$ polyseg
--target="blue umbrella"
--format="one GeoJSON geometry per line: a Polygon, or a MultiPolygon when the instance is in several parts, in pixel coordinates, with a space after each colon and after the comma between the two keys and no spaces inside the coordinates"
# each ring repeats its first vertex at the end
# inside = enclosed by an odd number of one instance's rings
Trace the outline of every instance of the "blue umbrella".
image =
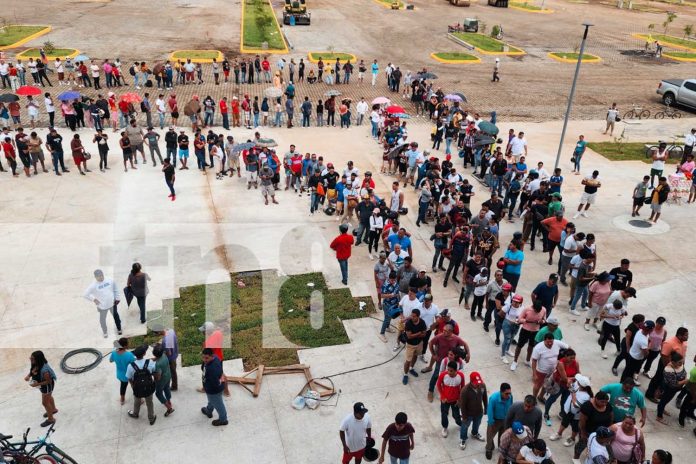
{"type": "Polygon", "coordinates": [[[76,91],[67,91],[62,93],[57,96],[58,100],[63,101],[74,100],[79,98],[80,97],[80,93],[76,91]]]}
{"type": "Polygon", "coordinates": [[[257,145],[253,142],[248,142],[244,143],[240,143],[233,146],[232,150],[235,154],[244,150],[247,150],[256,146],[257,145]]]}
{"type": "Polygon", "coordinates": [[[78,62],[80,62],[89,61],[90,59],[87,55],[83,54],[80,54],[73,58],[73,61],[78,62]]]}
{"type": "Polygon", "coordinates": [[[404,119],[410,119],[410,117],[408,114],[404,113],[394,113],[396,114],[392,114],[392,116],[397,118],[404,119]]]}

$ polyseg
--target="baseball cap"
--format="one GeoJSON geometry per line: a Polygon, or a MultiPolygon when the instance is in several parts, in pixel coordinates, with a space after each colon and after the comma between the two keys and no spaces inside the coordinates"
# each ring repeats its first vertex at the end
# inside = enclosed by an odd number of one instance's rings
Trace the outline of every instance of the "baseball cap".
{"type": "Polygon", "coordinates": [[[512,285],[508,283],[506,283],[501,286],[502,290],[511,291],[512,289],[512,285]]]}
{"type": "Polygon", "coordinates": [[[380,257],[386,257],[387,255],[385,251],[380,251],[379,254],[380,257]]]}
{"type": "Polygon", "coordinates": [[[626,294],[627,292],[629,296],[632,297],[636,298],[637,296],[637,294],[635,288],[631,287],[627,287],[625,290],[626,294]]]}
{"type": "Polygon", "coordinates": [[[441,316],[445,317],[450,315],[449,313],[449,309],[445,308],[440,312],[440,316],[441,316]]]}
{"type": "Polygon", "coordinates": [[[546,322],[547,322],[548,325],[553,325],[558,326],[559,324],[559,322],[557,318],[552,316],[553,317],[549,317],[546,322]]]}
{"type": "Polygon", "coordinates": [[[169,130],[175,130],[175,126],[174,125],[170,125],[169,128],[169,130]]]}
{"type": "Polygon", "coordinates": [[[479,373],[474,371],[470,375],[470,383],[474,385],[475,386],[482,385],[483,381],[480,374],[479,373]]]}
{"type": "Polygon", "coordinates": [[[614,436],[615,434],[613,431],[606,427],[602,426],[600,426],[596,431],[596,436],[599,438],[610,438],[614,436]]]}
{"type": "Polygon", "coordinates": [[[515,302],[523,302],[523,298],[522,295],[516,294],[512,297],[512,301],[515,302]]]}
{"type": "Polygon", "coordinates": [[[425,300],[432,300],[433,298],[432,294],[426,294],[424,297],[425,300]]]}
{"type": "Polygon", "coordinates": [[[655,328],[655,322],[651,320],[647,320],[649,321],[645,321],[643,325],[644,328],[652,329],[655,328]]]}
{"type": "Polygon", "coordinates": [[[368,412],[368,410],[364,405],[362,402],[358,402],[354,404],[353,409],[355,413],[360,413],[364,414],[364,413],[368,412]]]}
{"type": "Polygon", "coordinates": [[[578,384],[579,385],[583,387],[589,387],[591,386],[591,382],[590,378],[585,376],[581,374],[575,374],[575,379],[578,384]]]}
{"type": "Polygon", "coordinates": [[[427,270],[424,268],[420,268],[419,273],[427,273],[427,270]]]}
{"type": "Polygon", "coordinates": [[[201,326],[200,326],[198,330],[201,332],[205,332],[211,330],[215,327],[213,323],[209,321],[207,321],[201,326]]]}
{"type": "Polygon", "coordinates": [[[526,432],[524,428],[524,426],[520,421],[516,421],[514,422],[513,422],[511,427],[513,432],[517,437],[521,439],[526,437],[526,432]]]}

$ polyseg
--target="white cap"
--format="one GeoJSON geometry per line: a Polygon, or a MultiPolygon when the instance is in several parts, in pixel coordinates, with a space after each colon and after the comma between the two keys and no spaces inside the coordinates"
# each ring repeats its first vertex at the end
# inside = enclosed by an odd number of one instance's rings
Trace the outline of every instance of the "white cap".
{"type": "Polygon", "coordinates": [[[215,326],[212,322],[208,321],[206,321],[203,325],[199,327],[199,331],[202,332],[212,331],[213,330],[215,326]]]}
{"type": "Polygon", "coordinates": [[[576,374],[575,377],[575,381],[582,387],[589,387],[591,386],[591,382],[590,378],[585,376],[581,374],[576,374]]]}
{"type": "Polygon", "coordinates": [[[498,62],[501,60],[498,58],[496,58],[495,61],[498,62]]]}

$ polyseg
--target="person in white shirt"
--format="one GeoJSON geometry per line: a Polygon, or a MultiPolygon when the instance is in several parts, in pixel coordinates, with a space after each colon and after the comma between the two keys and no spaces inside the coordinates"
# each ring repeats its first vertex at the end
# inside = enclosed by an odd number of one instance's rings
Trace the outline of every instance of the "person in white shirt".
{"type": "Polygon", "coordinates": [[[545,377],[553,373],[558,363],[558,355],[561,349],[567,349],[569,345],[559,340],[555,340],[553,333],[549,332],[545,334],[543,341],[538,343],[534,348],[532,352],[533,392],[534,397],[538,397],[543,385],[545,377]]]}
{"type": "MultiPolygon", "coordinates": [[[[64,83],[65,77],[65,69],[63,63],[60,58],[56,58],[54,64],[55,72],[57,73],[58,77],[58,83],[61,87],[64,83]]],[[[65,84],[69,84],[66,81],[65,84]]]]}
{"type": "Polygon", "coordinates": [[[583,464],[608,464],[611,462],[608,448],[615,434],[609,429],[607,427],[601,426],[593,433],[589,435],[587,443],[587,458],[583,464]]]}
{"type": "MultiPolygon", "coordinates": [[[[129,364],[126,371],[126,375],[132,386],[132,382],[135,374],[134,364],[140,370],[145,369],[152,374],[153,374],[155,381],[159,380],[159,374],[155,373],[155,361],[151,359],[144,359],[144,357],[147,352],[148,346],[144,345],[133,350],[133,354],[136,356],[136,360],[129,364]]],[[[134,406],[132,410],[128,411],[128,416],[135,419],[139,417],[140,408],[143,402],[146,404],[150,426],[154,424],[156,420],[156,416],[154,413],[153,398],[153,393],[143,398],[134,397],[134,406]]]]}
{"type": "Polygon", "coordinates": [[[0,78],[2,82],[3,89],[7,89],[6,88],[11,86],[9,76],[9,64],[4,61],[5,60],[0,60],[0,78]]]}
{"type": "Polygon", "coordinates": [[[599,171],[595,170],[592,175],[584,178],[581,183],[585,187],[576,213],[573,217],[573,219],[577,219],[581,215],[587,218],[588,216],[588,211],[591,205],[595,203],[598,189],[601,187],[601,181],[599,178],[599,171]]]}
{"type": "Polygon", "coordinates": [[[606,135],[608,130],[611,136],[613,133],[614,127],[619,115],[619,111],[616,103],[612,103],[612,106],[608,109],[606,117],[606,127],[604,133],[606,135]]]}
{"type": "Polygon", "coordinates": [[[684,151],[680,165],[686,162],[688,156],[692,154],[695,146],[696,148],[696,128],[692,128],[690,132],[685,135],[684,147],[684,151]]]}
{"type": "Polygon", "coordinates": [[[156,107],[159,120],[160,129],[163,130],[164,126],[166,111],[166,107],[165,102],[163,98],[164,96],[163,94],[159,94],[159,95],[155,102],[155,107],[156,107]]]}
{"type": "Polygon", "coordinates": [[[394,266],[396,269],[403,264],[405,257],[409,256],[407,251],[401,249],[401,245],[397,243],[394,246],[394,250],[389,254],[388,259],[394,266]]]}
{"type": "Polygon", "coordinates": [[[420,309],[421,312],[420,317],[425,323],[428,328],[425,338],[423,340],[423,350],[420,356],[420,360],[425,363],[427,362],[425,355],[428,349],[428,343],[433,330],[431,329],[440,310],[438,306],[433,303],[433,296],[427,293],[424,297],[423,303],[420,309]]]}
{"type": "Polygon", "coordinates": [[[346,177],[346,178],[350,179],[351,175],[351,174],[355,173],[356,177],[356,181],[359,175],[359,171],[354,165],[353,161],[349,161],[347,162],[347,166],[344,170],[343,173],[346,177]]]}
{"type": "Polygon", "coordinates": [[[551,459],[552,454],[550,449],[547,446],[543,439],[536,439],[530,443],[522,446],[516,458],[516,462],[521,462],[539,464],[551,459]]]}
{"type": "Polygon", "coordinates": [[[353,413],[345,417],[341,423],[339,435],[341,440],[343,451],[342,463],[348,463],[355,457],[356,463],[360,463],[364,454],[367,443],[367,437],[371,438],[372,421],[369,415],[367,414],[368,410],[362,402],[356,402],[353,407],[353,413]]]}
{"type": "Polygon", "coordinates": [[[416,296],[416,290],[412,288],[409,288],[408,293],[402,297],[399,303],[399,308],[401,308],[401,313],[399,317],[399,321],[398,328],[399,332],[396,339],[396,343],[392,351],[398,351],[401,345],[401,334],[405,329],[405,323],[409,320],[414,309],[418,309],[420,311],[422,308],[422,304],[416,296]]]}
{"type": "Polygon", "coordinates": [[[94,82],[94,90],[101,89],[100,83],[99,85],[100,70],[99,66],[93,61],[92,61],[90,66],[91,74],[92,77],[94,82]]]}
{"type": "Polygon", "coordinates": [[[364,98],[364,97],[357,103],[356,108],[356,109],[358,116],[356,125],[362,125],[363,120],[366,113],[368,109],[368,105],[364,98]]]}
{"type": "Polygon", "coordinates": [[[514,157],[516,162],[518,162],[520,157],[524,155],[526,158],[527,154],[527,142],[524,138],[524,132],[519,132],[517,137],[513,138],[510,143],[511,153],[514,157]]]}
{"type": "Polygon", "coordinates": [[[653,150],[651,154],[652,162],[650,174],[650,184],[649,189],[654,189],[654,181],[655,177],[662,177],[666,159],[667,161],[668,155],[667,144],[664,142],[660,142],[659,147],[653,150]]]}
{"type": "Polygon", "coordinates": [[[108,338],[108,332],[106,322],[107,315],[111,310],[117,330],[118,335],[122,334],[121,320],[118,313],[117,306],[120,301],[120,293],[113,280],[105,277],[102,270],[98,269],[94,271],[95,281],[86,289],[83,295],[84,298],[93,302],[96,306],[99,313],[99,321],[103,332],[104,338],[108,338]]]}
{"type": "Polygon", "coordinates": [[[372,127],[371,136],[372,134],[373,139],[377,139],[378,137],[378,133],[380,118],[379,112],[377,110],[373,109],[370,115],[370,119],[372,127]]]}
{"type": "Polygon", "coordinates": [[[536,170],[539,175],[539,179],[542,181],[547,181],[551,178],[547,170],[543,167],[544,163],[540,161],[539,161],[537,165],[537,169],[536,170]]]}
{"type": "Polygon", "coordinates": [[[50,93],[46,92],[44,95],[44,102],[47,113],[49,117],[49,127],[54,127],[55,115],[55,107],[50,93]]]}

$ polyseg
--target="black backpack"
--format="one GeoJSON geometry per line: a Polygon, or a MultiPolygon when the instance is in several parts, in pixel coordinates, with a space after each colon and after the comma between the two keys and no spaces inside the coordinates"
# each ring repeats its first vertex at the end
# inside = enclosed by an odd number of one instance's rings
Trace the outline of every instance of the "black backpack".
{"type": "Polygon", "coordinates": [[[156,390],[153,374],[148,369],[149,360],[146,360],[142,369],[137,366],[135,362],[132,362],[131,365],[134,371],[133,376],[131,380],[132,384],[133,394],[136,398],[145,398],[152,395],[156,390]]]}
{"type": "Polygon", "coordinates": [[[140,105],[141,112],[147,112],[148,110],[147,106],[146,106],[145,102],[141,102],[140,105]]]}
{"type": "Polygon", "coordinates": [[[131,65],[131,67],[129,69],[129,73],[131,76],[135,76],[136,72],[135,67],[135,65],[131,65]]]}

